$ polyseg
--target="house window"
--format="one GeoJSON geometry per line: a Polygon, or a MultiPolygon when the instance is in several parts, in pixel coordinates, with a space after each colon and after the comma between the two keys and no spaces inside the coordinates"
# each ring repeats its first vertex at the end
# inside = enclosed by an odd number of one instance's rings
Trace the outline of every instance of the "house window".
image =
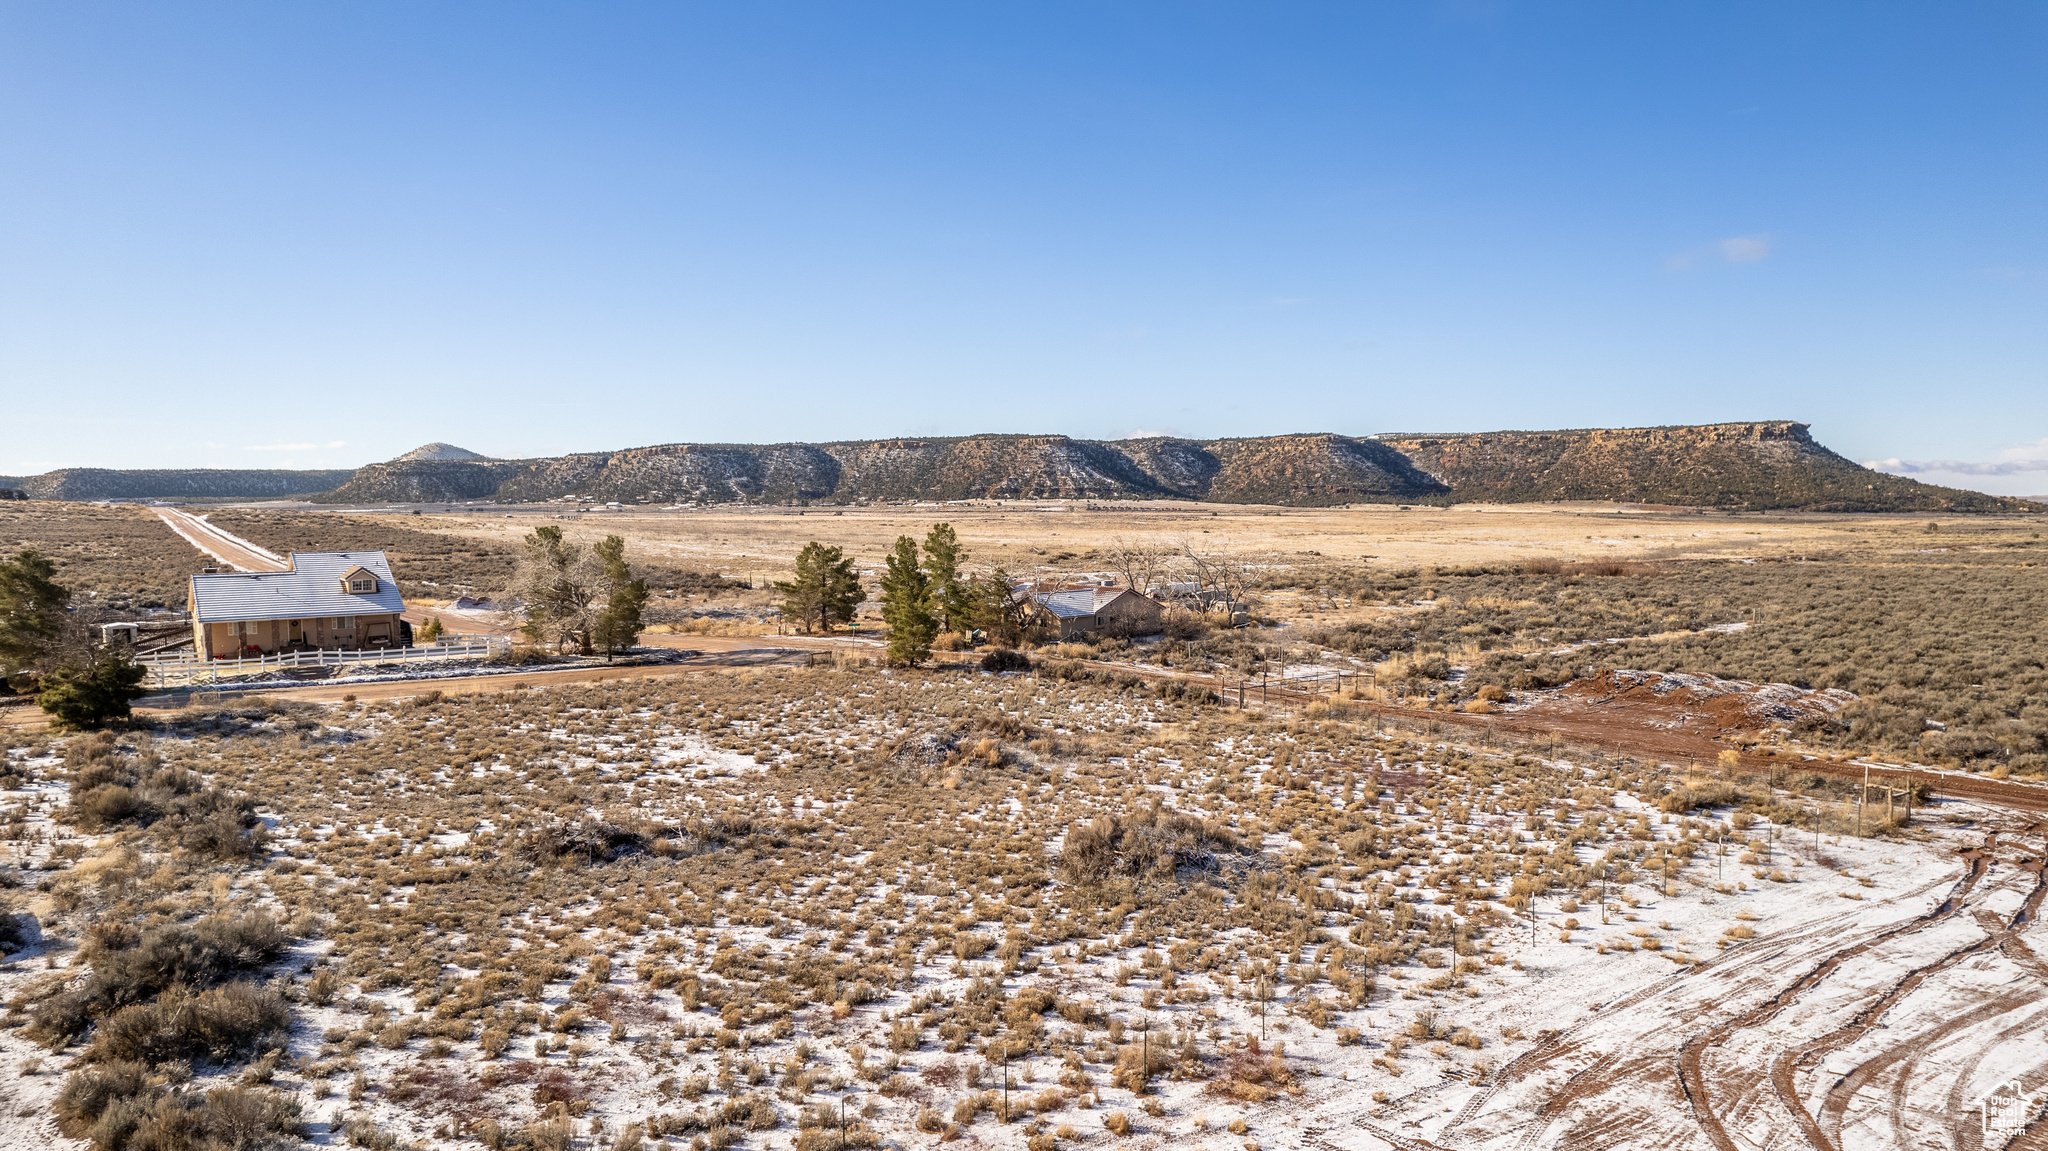
{"type": "Polygon", "coordinates": [[[377,582],[375,578],[358,578],[349,581],[349,589],[352,593],[361,594],[367,594],[374,593],[377,588],[377,582]]]}
{"type": "Polygon", "coordinates": [[[333,628],[337,631],[348,631],[353,630],[355,622],[354,617],[336,617],[333,621],[333,628]]]}

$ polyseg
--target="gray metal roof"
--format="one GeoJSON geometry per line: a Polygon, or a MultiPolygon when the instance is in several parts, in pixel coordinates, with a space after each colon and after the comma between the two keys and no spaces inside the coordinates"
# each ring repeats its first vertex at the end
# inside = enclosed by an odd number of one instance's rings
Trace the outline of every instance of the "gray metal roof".
{"type": "Polygon", "coordinates": [[[1062,591],[1033,593],[1030,598],[1058,618],[1074,618],[1092,616],[1127,590],[1120,587],[1075,589],[1062,591]]]}
{"type": "Polygon", "coordinates": [[[191,578],[192,608],[195,618],[202,622],[312,618],[326,616],[348,616],[403,612],[405,606],[382,551],[291,553],[291,570],[282,572],[197,574],[191,578]],[[378,576],[378,591],[368,595],[355,595],[342,592],[342,576],[358,566],[378,576]]]}

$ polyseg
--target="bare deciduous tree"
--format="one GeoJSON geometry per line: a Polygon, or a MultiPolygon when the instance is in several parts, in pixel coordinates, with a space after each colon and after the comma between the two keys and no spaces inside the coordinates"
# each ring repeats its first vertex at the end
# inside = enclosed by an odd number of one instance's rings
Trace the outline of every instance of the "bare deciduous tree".
{"type": "Polygon", "coordinates": [[[1197,586],[1198,599],[1204,611],[1211,606],[1241,601],[1256,574],[1257,566],[1247,555],[1228,551],[1199,549],[1184,537],[1179,549],[1197,586]]]}
{"type": "Polygon", "coordinates": [[[1126,586],[1148,594],[1167,578],[1175,551],[1175,547],[1157,541],[1131,538],[1119,535],[1111,538],[1103,551],[1111,566],[1123,579],[1126,586]]]}

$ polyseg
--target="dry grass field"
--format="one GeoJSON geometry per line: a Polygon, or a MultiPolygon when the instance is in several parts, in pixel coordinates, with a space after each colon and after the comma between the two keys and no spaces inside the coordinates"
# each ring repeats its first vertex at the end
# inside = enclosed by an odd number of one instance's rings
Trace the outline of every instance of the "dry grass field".
{"type": "MultiPolygon", "coordinates": [[[[1182,504],[1095,511],[959,505],[940,508],[771,509],[410,517],[447,532],[509,541],[530,530],[534,515],[558,516],[572,537],[623,533],[640,554],[759,580],[780,576],[795,551],[813,538],[841,546],[870,566],[897,535],[919,536],[940,517],[953,524],[974,562],[1025,576],[1107,574],[1119,540],[1245,556],[1254,566],[1253,609],[1265,628],[1221,633],[1206,629],[1157,644],[1061,650],[1060,655],[1134,659],[1160,666],[1238,676],[1329,668],[1375,671],[1405,699],[1425,698],[1445,708],[1477,704],[1481,689],[1547,687],[1612,666],[1849,691],[1863,698],[1833,719],[1808,719],[1797,732],[1810,745],[2035,776],[2048,767],[2048,639],[2038,605],[2048,601],[2048,554],[2037,519],[1730,515],[1594,506],[1312,509],[1214,508],[1182,504]]],[[[764,598],[731,594],[727,612],[757,627],[764,598]]]]}
{"type": "Polygon", "coordinates": [[[107,608],[185,608],[188,577],[207,561],[145,508],[41,501],[0,502],[0,553],[11,556],[23,548],[34,548],[58,563],[58,580],[73,589],[75,596],[98,601],[107,608]]]}
{"type": "Polygon", "coordinates": [[[1858,840],[1839,784],[1792,777],[1774,791],[1619,759],[1556,761],[1369,730],[1330,718],[1236,711],[1169,682],[879,670],[845,665],[354,704],[179,712],[147,731],[9,748],[3,818],[20,958],[0,971],[11,1110],[33,1121],[9,1145],[260,1146],[305,1134],[359,1147],[899,1147],[958,1138],[1037,1151],[1142,1138],[1233,1148],[1301,1139],[1303,1121],[1393,1128],[1516,1082],[1508,1070],[1595,1003],[1650,994],[1768,938],[1805,938],[1824,923],[1838,944],[1914,913],[1928,881],[1952,882],[1946,823],[1869,817],[1858,840]],[[1816,816],[1835,830],[1814,848],[1800,844],[1816,816]]]}
{"type": "MultiPolygon", "coordinates": [[[[1895,537],[1911,539],[1927,521],[1890,516],[1732,515],[1597,505],[1473,505],[1445,508],[1363,505],[1350,509],[1304,509],[1160,502],[1134,504],[978,504],[833,508],[716,507],[668,512],[638,509],[598,512],[521,509],[428,514],[406,518],[425,528],[515,544],[537,514],[562,523],[573,538],[621,533],[651,558],[671,557],[679,566],[784,577],[797,551],[811,539],[825,540],[874,566],[899,535],[921,536],[932,522],[949,521],[978,561],[1025,575],[1086,571],[1104,565],[1108,545],[1120,538],[1244,553],[1281,567],[1317,561],[1405,566],[1505,564],[1531,559],[1622,560],[1800,554],[1895,537]]],[[[1947,521],[1958,529],[2032,525],[2036,520],[1972,518],[1947,521]]]]}
{"type": "MultiPolygon", "coordinates": [[[[1,1066],[1,1147],[254,1148],[313,1141],[368,1148],[905,1148],[952,1141],[1025,1150],[1174,1143],[1209,1148],[1549,1145],[1711,1147],[1809,1130],[1835,1148],[1897,1146],[1956,1128],[1996,1082],[2045,1082],[2032,932],[2045,888],[2028,817],[1914,790],[1859,798],[1835,758],[1871,752],[2016,780],[2041,775],[2048,720],[2037,606],[2048,594],[2032,522],[1710,517],[1613,509],[1049,512],[945,507],[824,512],[496,513],[238,522],[259,543],[340,538],[398,550],[464,535],[469,556],[503,554],[538,521],[608,535],[675,569],[765,575],[813,537],[868,558],[944,516],[978,562],[1026,574],[1079,574],[1138,531],[1254,562],[1253,628],[1179,619],[1164,638],[1046,646],[1033,673],[877,668],[857,646],[817,654],[810,667],[732,667],[534,687],[513,675],[465,693],[375,691],[322,704],[272,700],[153,713],[128,731],[85,736],[0,734],[1,1066]],[[1701,740],[1774,753],[1764,774],[1732,777],[1605,739],[1556,752],[1529,733],[1551,715],[1619,715],[1633,707],[1651,732],[1703,723],[1701,740]],[[1239,710],[1211,693],[1216,678],[1321,668],[1374,672],[1348,694],[1239,710]],[[1708,674],[1804,685],[1717,695],[1708,674]]],[[[763,593],[705,586],[692,600],[762,626],[763,593]]],[[[55,541],[118,508],[39,525],[55,541]]]]}

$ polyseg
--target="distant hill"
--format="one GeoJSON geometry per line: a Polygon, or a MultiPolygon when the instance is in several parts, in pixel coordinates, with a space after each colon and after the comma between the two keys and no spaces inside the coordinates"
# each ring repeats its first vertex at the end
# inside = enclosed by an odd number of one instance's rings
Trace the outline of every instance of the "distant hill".
{"type": "Polygon", "coordinates": [[[1810,437],[1808,424],[1778,421],[1671,427],[1429,435],[1390,434],[1376,437],[1446,484],[1459,500],[1499,502],[1582,500],[1827,511],[1970,511],[2025,510],[2022,501],[1933,485],[1872,471],[1823,447],[1810,437]]]}
{"type": "Polygon", "coordinates": [[[119,470],[96,468],[68,468],[0,483],[0,487],[24,488],[32,499],[81,501],[112,499],[262,499],[309,495],[325,491],[345,482],[354,474],[348,470],[165,469],[119,470]]]}
{"type": "Polygon", "coordinates": [[[414,449],[394,458],[393,463],[421,461],[474,460],[488,458],[478,453],[443,442],[433,442],[414,449]]]}
{"type": "Polygon", "coordinates": [[[1167,437],[1104,441],[1016,434],[777,445],[674,444],[523,460],[495,459],[439,442],[351,472],[118,472],[76,468],[20,481],[35,498],[257,498],[317,492],[316,501],[337,504],[540,501],[566,497],[650,503],[1016,499],[1185,500],[1303,506],[1374,502],[1403,503],[1606,501],[1733,508],[1841,511],[2040,511],[2035,502],[1934,486],[1869,470],[1815,443],[1804,424],[1779,421],[1657,428],[1386,435],[1364,438],[1318,433],[1201,441],[1167,437]]]}
{"type": "Polygon", "coordinates": [[[1002,435],[810,444],[752,445],[677,444],[525,461],[392,462],[361,469],[349,483],[319,498],[326,502],[429,501],[487,498],[527,502],[573,495],[620,501],[829,501],[998,498],[1035,499],[1182,499],[1315,505],[1381,500],[1410,500],[1447,493],[1448,489],[1378,442],[1322,433],[1206,442],[1160,438],[1110,442],[1078,440],[1063,436],[1002,435]]]}

